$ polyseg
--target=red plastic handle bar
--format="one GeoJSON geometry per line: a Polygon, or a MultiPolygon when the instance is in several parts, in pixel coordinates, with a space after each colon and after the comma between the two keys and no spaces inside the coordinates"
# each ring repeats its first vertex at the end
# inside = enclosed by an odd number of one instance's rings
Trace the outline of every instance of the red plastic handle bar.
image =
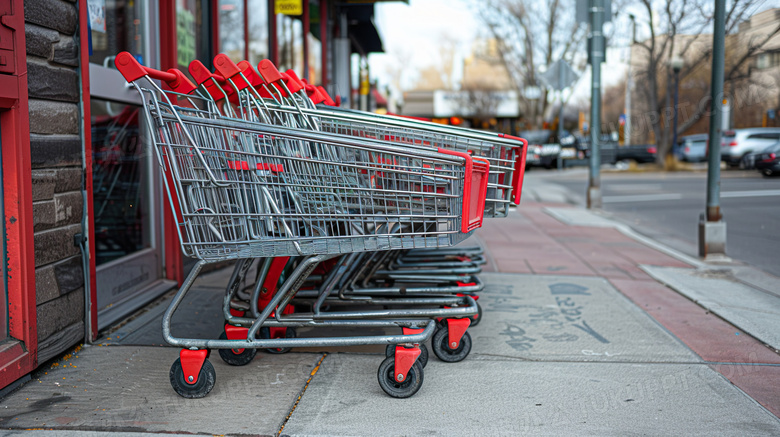
{"type": "Polygon", "coordinates": [[[282,79],[282,75],[281,74],[273,63],[269,59],[265,59],[260,61],[258,65],[258,70],[260,74],[267,83],[271,83],[276,82],[282,79]]]}
{"type": "Polygon", "coordinates": [[[335,101],[330,97],[326,90],[323,86],[316,86],[317,89],[324,98],[323,103],[328,106],[337,106],[335,101]]]}
{"type": "Polygon", "coordinates": [[[198,60],[194,60],[189,63],[188,70],[198,84],[204,86],[213,99],[218,100],[224,99],[227,94],[228,99],[235,103],[237,102],[234,89],[228,85],[224,77],[213,73],[198,60]],[[218,85],[216,85],[208,79],[214,79],[218,85]]]}
{"type": "Polygon", "coordinates": [[[215,68],[219,74],[223,76],[224,78],[232,80],[235,85],[238,89],[240,91],[251,85],[241,77],[241,70],[226,54],[218,54],[214,59],[215,68]]]}
{"type": "Polygon", "coordinates": [[[292,93],[296,93],[303,89],[305,85],[297,75],[294,70],[288,69],[285,73],[289,76],[289,80],[286,81],[287,87],[292,93]]]}
{"type": "Polygon", "coordinates": [[[218,83],[223,84],[225,83],[225,78],[219,75],[214,74],[201,62],[197,59],[190,62],[188,69],[190,73],[195,80],[198,85],[201,85],[210,79],[215,79],[218,83]]]}
{"type": "Polygon", "coordinates": [[[305,87],[306,92],[309,97],[314,104],[318,104],[322,102],[324,98],[319,92],[315,86],[308,84],[305,87]]]}
{"type": "Polygon", "coordinates": [[[515,205],[519,205],[521,197],[527,156],[527,148],[528,144],[527,140],[519,137],[503,134],[499,134],[500,137],[514,140],[520,142],[522,145],[519,154],[516,158],[515,163],[515,169],[513,173],[512,183],[513,191],[512,197],[515,205]]]}
{"type": "Polygon", "coordinates": [[[251,84],[259,94],[263,98],[271,99],[272,97],[268,90],[264,86],[265,83],[263,79],[249,62],[244,60],[237,64],[246,78],[250,81],[251,84]]]}
{"type": "Polygon", "coordinates": [[[241,70],[244,75],[250,82],[253,87],[261,87],[264,82],[262,78],[247,60],[241,60],[237,65],[241,70]]]}
{"type": "Polygon", "coordinates": [[[184,94],[188,94],[197,88],[181,71],[175,69],[170,69],[166,72],[142,66],[130,53],[125,51],[118,54],[115,59],[115,64],[117,68],[126,80],[129,83],[145,76],[163,81],[174,91],[184,94]]]}
{"type": "Polygon", "coordinates": [[[465,173],[463,193],[462,209],[461,232],[466,233],[481,226],[482,218],[477,216],[477,211],[473,211],[471,207],[472,203],[472,198],[475,194],[479,195],[478,191],[475,192],[472,182],[473,164],[472,157],[467,153],[438,148],[438,153],[460,157],[465,160],[465,173]]]}

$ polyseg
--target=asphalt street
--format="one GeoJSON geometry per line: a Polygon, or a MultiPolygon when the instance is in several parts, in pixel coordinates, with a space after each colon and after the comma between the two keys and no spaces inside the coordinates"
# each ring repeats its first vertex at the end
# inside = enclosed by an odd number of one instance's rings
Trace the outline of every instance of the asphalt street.
{"type": "MultiPolygon", "coordinates": [[[[635,230],[691,255],[697,255],[697,236],[699,215],[705,211],[706,199],[706,172],[687,172],[673,173],[653,172],[641,173],[625,172],[617,173],[602,173],[603,209],[618,219],[632,226],[635,230]]],[[[727,224],[727,256],[762,269],[780,277],[780,258],[777,253],[780,246],[780,178],[765,178],[755,171],[723,170],[721,182],[721,209],[727,224]]],[[[572,192],[572,203],[585,204],[588,174],[583,168],[561,172],[551,171],[532,171],[532,175],[563,186],[572,192]]]]}

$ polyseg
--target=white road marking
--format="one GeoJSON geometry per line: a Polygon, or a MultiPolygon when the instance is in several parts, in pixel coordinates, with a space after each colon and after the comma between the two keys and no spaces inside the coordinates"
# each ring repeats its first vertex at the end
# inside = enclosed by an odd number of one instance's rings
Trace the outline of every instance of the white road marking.
{"type": "Polygon", "coordinates": [[[733,191],[721,192],[721,197],[725,198],[742,197],[761,197],[776,196],[780,196],[780,190],[755,190],[751,191],[733,191]]]}
{"type": "Polygon", "coordinates": [[[606,196],[602,198],[602,203],[641,202],[657,201],[668,200],[678,200],[683,198],[682,194],[676,193],[663,193],[661,194],[635,195],[615,196],[606,196]]]}

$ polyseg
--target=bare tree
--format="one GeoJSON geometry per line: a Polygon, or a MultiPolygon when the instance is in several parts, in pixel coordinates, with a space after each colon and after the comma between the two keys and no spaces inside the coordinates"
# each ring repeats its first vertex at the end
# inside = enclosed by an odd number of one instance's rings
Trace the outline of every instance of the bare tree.
{"type": "Polygon", "coordinates": [[[540,67],[546,66],[558,59],[564,59],[579,73],[586,67],[582,49],[586,33],[586,26],[579,26],[573,13],[576,7],[576,0],[488,0],[480,3],[476,7],[492,38],[497,40],[501,60],[513,79],[515,88],[520,96],[521,112],[535,124],[540,125],[548,104],[547,90],[543,91],[540,99],[526,99],[523,94],[524,88],[530,86],[541,86],[538,76],[540,67]]]}
{"type": "MultiPolygon", "coordinates": [[[[674,113],[673,100],[675,80],[669,61],[674,55],[685,59],[684,67],[679,74],[681,84],[687,79],[695,77],[701,69],[708,69],[711,62],[711,36],[710,31],[712,24],[712,2],[705,0],[667,0],[661,3],[651,0],[639,0],[645,16],[637,18],[651,34],[645,41],[635,43],[635,49],[639,55],[632,68],[636,90],[645,102],[649,113],[646,119],[658,146],[657,163],[663,166],[672,147],[672,121],[674,113]]],[[[732,43],[727,45],[727,62],[724,81],[733,85],[745,76],[745,69],[752,57],[774,36],[780,32],[780,21],[777,26],[761,37],[753,39],[747,43],[731,38],[732,43]]],[[[729,5],[726,14],[726,34],[730,36],[741,22],[748,18],[762,4],[764,0],[732,0],[729,5]]],[[[708,87],[704,87],[707,91],[679,125],[678,134],[682,133],[697,123],[710,110],[706,102],[713,97],[709,95],[708,87]]]]}

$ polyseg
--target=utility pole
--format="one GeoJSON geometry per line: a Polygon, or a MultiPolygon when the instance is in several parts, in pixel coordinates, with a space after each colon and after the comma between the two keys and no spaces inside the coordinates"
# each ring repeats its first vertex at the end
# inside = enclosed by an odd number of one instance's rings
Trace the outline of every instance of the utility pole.
{"type": "Polygon", "coordinates": [[[605,9],[604,4],[605,0],[589,0],[590,27],[591,45],[590,43],[591,84],[590,151],[590,160],[589,183],[587,194],[587,205],[589,209],[602,208],[602,199],[600,185],[600,149],[599,145],[601,98],[601,63],[604,58],[605,43],[602,31],[605,9]]]}
{"type": "Polygon", "coordinates": [[[561,88],[559,91],[560,107],[559,106],[558,125],[557,133],[558,139],[558,143],[561,148],[557,157],[557,169],[562,171],[562,160],[561,156],[562,150],[562,145],[561,141],[563,137],[564,127],[564,109],[563,86],[565,79],[565,66],[562,59],[558,64],[558,81],[561,88]]]}
{"type": "Polygon", "coordinates": [[[725,256],[726,238],[726,224],[722,219],[720,208],[720,155],[722,127],[724,70],[725,58],[724,52],[725,40],[725,0],[715,0],[715,5],[713,26],[713,44],[711,90],[711,114],[709,130],[708,168],[707,177],[707,195],[706,212],[701,214],[699,222],[699,256],[706,257],[713,255],[725,256]]]}

